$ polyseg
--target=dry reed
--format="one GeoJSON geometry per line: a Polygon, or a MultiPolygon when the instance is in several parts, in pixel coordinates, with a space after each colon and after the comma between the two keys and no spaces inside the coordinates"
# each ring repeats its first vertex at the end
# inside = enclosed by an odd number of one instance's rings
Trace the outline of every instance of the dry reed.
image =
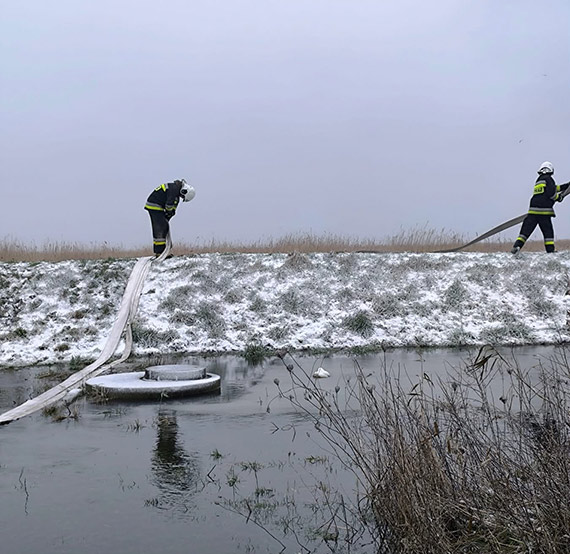
{"type": "MultiPolygon", "coordinates": [[[[293,253],[367,252],[390,253],[411,252],[424,253],[455,248],[466,243],[471,239],[445,230],[418,228],[410,231],[403,231],[386,239],[358,238],[329,234],[319,236],[308,233],[296,234],[289,234],[279,238],[270,238],[247,242],[215,240],[201,243],[174,243],[173,253],[180,256],[209,253],[293,253]]],[[[13,239],[0,240],[0,262],[28,262],[120,258],[132,258],[151,255],[150,247],[127,247],[110,245],[106,243],[88,245],[72,242],[55,243],[47,242],[40,246],[13,239]]],[[[483,241],[464,250],[468,252],[508,252],[513,241],[504,239],[483,241]]],[[[543,251],[543,243],[537,240],[526,243],[525,251],[543,251]]],[[[559,250],[570,250],[570,239],[556,241],[559,250]]]]}
{"type": "MultiPolygon", "coordinates": [[[[465,367],[451,372],[448,379],[434,384],[425,373],[415,385],[402,383],[400,374],[384,367],[375,378],[357,369],[355,381],[347,380],[332,391],[316,382],[296,361],[286,364],[291,376],[291,387],[282,389],[278,381],[279,397],[287,399],[310,419],[332,453],[356,476],[363,497],[355,514],[375,538],[375,552],[395,554],[442,554],[451,552],[499,554],[520,554],[532,552],[559,554],[570,552],[570,394],[567,384],[570,377],[569,361],[564,351],[532,371],[525,371],[490,348],[483,348],[465,367]]],[[[331,526],[349,539],[355,527],[345,515],[334,512],[331,526]]]]}

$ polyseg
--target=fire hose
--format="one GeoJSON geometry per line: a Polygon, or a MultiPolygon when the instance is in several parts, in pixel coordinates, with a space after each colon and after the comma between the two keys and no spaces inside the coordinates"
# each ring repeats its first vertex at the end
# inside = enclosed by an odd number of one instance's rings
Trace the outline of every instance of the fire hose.
{"type": "Polygon", "coordinates": [[[153,261],[162,262],[168,255],[172,245],[170,234],[168,232],[166,248],[158,258],[152,257],[141,257],[136,263],[129,277],[122,299],[118,314],[103,348],[97,360],[72,375],[62,382],[36,397],[28,400],[22,404],[0,415],[0,425],[9,423],[45,408],[61,400],[65,399],[74,389],[81,388],[86,380],[106,372],[123,362],[130,356],[133,342],[132,331],[132,323],[135,317],[144,282],[153,261]],[[120,358],[109,363],[119,344],[124,331],[125,335],[125,346],[120,358]]]}

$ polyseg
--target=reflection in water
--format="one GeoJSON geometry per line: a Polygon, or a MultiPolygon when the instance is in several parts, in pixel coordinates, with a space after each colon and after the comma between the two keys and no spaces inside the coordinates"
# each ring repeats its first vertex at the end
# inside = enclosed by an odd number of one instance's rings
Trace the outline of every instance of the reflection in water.
{"type": "Polygon", "coordinates": [[[152,476],[151,481],[160,491],[159,495],[146,503],[163,510],[172,510],[178,513],[185,514],[190,509],[189,502],[198,487],[200,474],[198,453],[187,454],[179,440],[178,427],[176,411],[162,409],[159,413],[156,421],[157,439],[151,460],[152,476]]]}
{"type": "Polygon", "coordinates": [[[248,364],[244,359],[225,357],[216,358],[208,360],[208,371],[219,375],[222,379],[222,386],[218,395],[222,401],[230,401],[259,382],[262,378],[264,374],[264,365],[254,365],[248,364]]]}
{"type": "MultiPolygon", "coordinates": [[[[29,378],[29,373],[25,370],[18,372],[0,368],[0,414],[21,404],[36,395],[36,391],[34,387],[34,380],[29,378]]],[[[45,384],[42,383],[44,389],[39,391],[41,394],[45,389],[45,384]]]]}

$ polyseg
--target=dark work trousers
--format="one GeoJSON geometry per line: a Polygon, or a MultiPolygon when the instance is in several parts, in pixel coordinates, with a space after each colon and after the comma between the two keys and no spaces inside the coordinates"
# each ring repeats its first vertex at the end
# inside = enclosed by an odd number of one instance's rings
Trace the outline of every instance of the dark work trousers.
{"type": "Polygon", "coordinates": [[[523,221],[519,235],[514,245],[522,248],[535,229],[538,224],[544,237],[544,243],[546,252],[553,253],[555,249],[554,238],[554,233],[552,220],[552,216],[548,215],[544,215],[528,214],[523,221]]]}
{"type": "Polygon", "coordinates": [[[155,254],[160,254],[165,250],[166,244],[166,240],[169,230],[169,223],[166,218],[164,211],[154,210],[147,210],[150,216],[153,236],[153,250],[155,254]]]}

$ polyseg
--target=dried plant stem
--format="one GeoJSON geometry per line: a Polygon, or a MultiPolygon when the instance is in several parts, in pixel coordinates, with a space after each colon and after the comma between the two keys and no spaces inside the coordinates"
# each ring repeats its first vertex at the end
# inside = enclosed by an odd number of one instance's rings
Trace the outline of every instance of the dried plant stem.
{"type": "MultiPolygon", "coordinates": [[[[384,239],[370,238],[356,238],[330,234],[320,236],[304,233],[286,235],[276,239],[270,238],[247,242],[216,240],[198,243],[176,242],[174,248],[175,255],[186,255],[218,252],[225,253],[268,253],[367,252],[392,253],[399,252],[429,252],[454,248],[466,243],[470,238],[449,231],[417,228],[384,239]]],[[[15,239],[6,238],[0,241],[0,261],[8,262],[23,261],[56,261],[76,259],[130,258],[151,255],[150,246],[132,247],[124,247],[120,245],[94,244],[87,245],[73,242],[47,242],[40,246],[15,239]]],[[[475,252],[500,252],[509,250],[512,240],[497,239],[492,242],[484,241],[465,250],[475,252]]],[[[544,251],[543,243],[535,239],[525,244],[525,251],[544,251]]],[[[570,249],[570,240],[557,240],[557,247],[560,251],[570,249]]]]}

